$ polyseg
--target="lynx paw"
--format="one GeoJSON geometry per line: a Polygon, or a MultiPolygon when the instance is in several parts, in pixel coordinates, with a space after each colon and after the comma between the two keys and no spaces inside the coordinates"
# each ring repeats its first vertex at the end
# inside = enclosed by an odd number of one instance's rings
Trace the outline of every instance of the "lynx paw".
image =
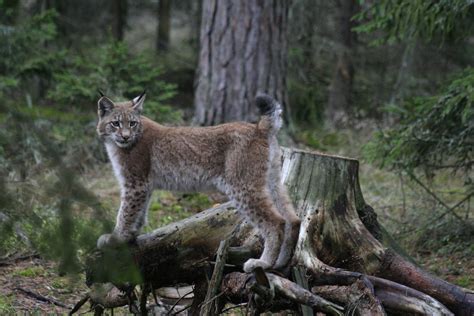
{"type": "Polygon", "coordinates": [[[259,259],[250,259],[246,261],[243,267],[243,270],[247,273],[249,273],[255,270],[255,268],[259,267],[265,270],[271,267],[271,264],[263,260],[259,259]]]}
{"type": "Polygon", "coordinates": [[[97,247],[98,249],[111,248],[120,244],[123,244],[125,241],[121,239],[114,234],[102,234],[97,241],[97,247]]]}

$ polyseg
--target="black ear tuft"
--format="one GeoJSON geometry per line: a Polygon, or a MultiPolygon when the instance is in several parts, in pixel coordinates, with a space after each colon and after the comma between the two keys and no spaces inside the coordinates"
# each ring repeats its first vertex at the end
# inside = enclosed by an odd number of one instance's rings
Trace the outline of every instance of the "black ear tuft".
{"type": "Polygon", "coordinates": [[[104,116],[113,109],[115,105],[114,104],[110,99],[104,96],[102,96],[98,101],[98,113],[100,117],[103,117],[104,116]]]}
{"type": "Polygon", "coordinates": [[[139,96],[133,99],[134,104],[136,104],[142,100],[142,97],[143,99],[146,95],[146,88],[139,96]]]}
{"type": "Polygon", "coordinates": [[[133,106],[132,105],[133,109],[134,109],[140,113],[143,111],[143,106],[146,96],[146,90],[144,90],[140,95],[136,97],[132,100],[133,106]]]}
{"type": "Polygon", "coordinates": [[[99,92],[100,97],[104,97],[106,95],[101,91],[103,90],[98,89],[98,94],[99,92]]]}

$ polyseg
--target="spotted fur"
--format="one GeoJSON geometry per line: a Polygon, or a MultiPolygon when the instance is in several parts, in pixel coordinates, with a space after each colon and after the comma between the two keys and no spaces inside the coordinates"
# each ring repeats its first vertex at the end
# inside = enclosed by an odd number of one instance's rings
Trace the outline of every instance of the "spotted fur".
{"type": "Polygon", "coordinates": [[[99,248],[118,242],[126,242],[134,239],[145,222],[148,205],[151,193],[154,189],[161,189],[183,191],[199,191],[218,190],[226,194],[234,203],[239,212],[256,226],[264,239],[264,251],[259,259],[249,259],[244,266],[244,270],[248,272],[257,267],[267,268],[281,268],[288,264],[297,239],[300,221],[296,215],[285,188],[281,183],[280,175],[281,163],[281,152],[275,135],[281,126],[281,107],[278,102],[267,96],[256,97],[263,114],[259,122],[255,124],[240,122],[229,123],[211,127],[165,127],[141,115],[145,95],[128,102],[116,103],[103,96],[98,102],[99,122],[97,128],[98,135],[104,142],[116,176],[121,188],[121,202],[114,231],[110,234],[101,236],[98,241],[99,248]]]}

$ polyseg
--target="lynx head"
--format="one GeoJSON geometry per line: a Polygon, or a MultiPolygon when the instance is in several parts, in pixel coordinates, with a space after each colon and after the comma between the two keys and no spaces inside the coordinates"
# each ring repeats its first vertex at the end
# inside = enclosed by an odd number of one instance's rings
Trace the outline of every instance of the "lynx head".
{"type": "Polygon", "coordinates": [[[98,101],[98,115],[99,119],[97,127],[97,132],[100,138],[107,142],[115,143],[119,148],[127,148],[135,144],[140,138],[143,132],[143,128],[140,115],[143,109],[143,105],[145,98],[145,91],[142,94],[130,101],[115,103],[104,95],[98,101]]]}

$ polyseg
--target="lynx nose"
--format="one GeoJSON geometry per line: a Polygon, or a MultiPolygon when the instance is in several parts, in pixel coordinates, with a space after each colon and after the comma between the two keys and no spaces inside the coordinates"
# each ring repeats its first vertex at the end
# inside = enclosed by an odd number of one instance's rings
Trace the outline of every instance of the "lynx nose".
{"type": "Polygon", "coordinates": [[[130,137],[130,132],[128,131],[122,131],[121,135],[124,140],[128,140],[130,137]]]}

